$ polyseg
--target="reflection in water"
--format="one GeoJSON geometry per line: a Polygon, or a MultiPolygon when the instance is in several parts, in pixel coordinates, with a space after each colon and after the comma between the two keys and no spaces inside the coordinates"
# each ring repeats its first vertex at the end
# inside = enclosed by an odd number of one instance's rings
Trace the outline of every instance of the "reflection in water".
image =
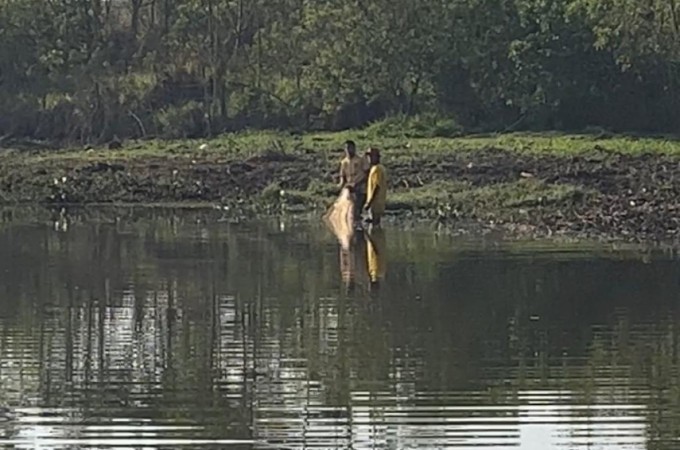
{"type": "Polygon", "coordinates": [[[367,261],[369,277],[372,289],[377,289],[381,280],[383,280],[386,274],[387,267],[386,240],[384,230],[380,227],[371,228],[367,234],[367,261]]]}
{"type": "Polygon", "coordinates": [[[324,216],[324,221],[327,226],[337,238],[339,245],[339,264],[341,277],[346,293],[350,294],[354,292],[357,282],[357,272],[363,272],[358,269],[362,266],[359,256],[360,252],[360,248],[363,244],[363,233],[355,231],[353,214],[354,208],[349,191],[344,188],[338,198],[324,216]]]}
{"type": "Polygon", "coordinates": [[[384,230],[380,227],[372,227],[365,232],[355,230],[351,214],[353,207],[347,189],[343,191],[324,217],[324,221],[339,242],[340,270],[346,293],[353,293],[357,284],[367,284],[371,291],[377,291],[380,281],[384,279],[386,272],[386,242],[384,230]]]}
{"type": "Polygon", "coordinates": [[[354,218],[354,205],[349,190],[344,188],[338,198],[325,214],[323,219],[326,224],[335,235],[339,242],[342,250],[349,251],[354,235],[355,237],[354,218]]]}
{"type": "Polygon", "coordinates": [[[338,246],[323,228],[303,225],[239,227],[192,215],[166,212],[144,217],[142,212],[85,224],[74,216],[66,229],[7,222],[0,223],[0,406],[0,445],[21,448],[441,448],[524,448],[675,449],[680,435],[679,325],[677,261],[654,254],[646,263],[622,251],[527,251],[509,244],[461,241],[420,233],[374,230],[355,235],[340,250],[359,285],[384,278],[389,254],[389,283],[380,283],[381,295],[370,302],[337,294],[338,246]]]}
{"type": "Polygon", "coordinates": [[[364,256],[366,244],[363,233],[355,233],[346,249],[340,246],[339,250],[341,278],[345,287],[346,293],[353,293],[357,284],[364,284],[366,264],[364,256]]]}

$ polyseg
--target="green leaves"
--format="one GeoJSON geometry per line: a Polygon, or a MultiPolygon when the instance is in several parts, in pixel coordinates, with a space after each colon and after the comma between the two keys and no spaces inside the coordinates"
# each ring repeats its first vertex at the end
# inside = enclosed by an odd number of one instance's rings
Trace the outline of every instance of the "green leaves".
{"type": "MultiPolygon", "coordinates": [[[[630,129],[675,129],[679,124],[677,89],[680,81],[680,27],[676,0],[417,0],[329,1],[305,0],[0,0],[0,104],[10,120],[0,120],[0,135],[38,129],[42,138],[62,137],[87,141],[107,140],[113,136],[138,136],[141,128],[154,135],[166,134],[171,127],[158,117],[190,117],[170,121],[212,134],[243,127],[343,128],[363,126],[387,115],[437,114],[452,118],[469,130],[529,128],[581,128],[588,125],[630,129]],[[80,114],[64,114],[74,107],[80,114]],[[21,116],[13,114],[14,108],[24,111],[21,116]],[[60,105],[52,99],[69,99],[60,105]]],[[[195,131],[177,130],[171,134],[184,135],[195,131]]]]}

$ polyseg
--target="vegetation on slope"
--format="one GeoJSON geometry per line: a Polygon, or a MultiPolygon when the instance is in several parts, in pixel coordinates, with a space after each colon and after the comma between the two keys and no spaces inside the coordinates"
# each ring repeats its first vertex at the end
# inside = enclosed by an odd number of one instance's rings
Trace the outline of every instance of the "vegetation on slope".
{"type": "Polygon", "coordinates": [[[245,128],[303,130],[335,130],[362,127],[385,117],[397,117],[381,127],[395,130],[416,115],[421,123],[434,124],[435,135],[452,137],[462,131],[577,130],[598,126],[617,131],[677,131],[680,124],[678,10],[675,1],[587,0],[491,0],[441,1],[374,0],[370,2],[218,0],[0,0],[0,142],[27,138],[88,143],[140,137],[174,138],[212,136],[245,128]]]}

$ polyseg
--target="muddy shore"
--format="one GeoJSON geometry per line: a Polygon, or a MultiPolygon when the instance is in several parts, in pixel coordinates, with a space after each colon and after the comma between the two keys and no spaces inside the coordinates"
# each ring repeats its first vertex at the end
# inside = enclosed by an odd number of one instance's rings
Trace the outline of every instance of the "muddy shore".
{"type": "MultiPolygon", "coordinates": [[[[656,153],[625,154],[614,149],[593,145],[592,149],[574,154],[529,153],[493,146],[433,152],[385,150],[385,162],[391,182],[388,210],[392,220],[430,220],[453,228],[463,222],[525,235],[609,238],[636,241],[680,242],[680,156],[656,153]]],[[[281,211],[322,211],[337,194],[334,179],[341,154],[331,149],[322,153],[298,145],[294,150],[271,148],[252,153],[218,152],[153,153],[134,157],[102,150],[63,154],[46,151],[0,151],[0,205],[35,204],[54,206],[69,204],[179,204],[206,205],[236,216],[273,213],[281,211]]]]}

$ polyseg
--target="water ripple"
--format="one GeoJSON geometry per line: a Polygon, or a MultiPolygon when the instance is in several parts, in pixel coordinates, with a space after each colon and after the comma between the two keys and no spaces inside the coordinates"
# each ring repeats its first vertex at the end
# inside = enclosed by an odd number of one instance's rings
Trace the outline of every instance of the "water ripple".
{"type": "Polygon", "coordinates": [[[381,243],[358,242],[351,254],[340,254],[333,238],[312,227],[252,228],[164,218],[117,225],[82,224],[59,234],[48,228],[17,226],[0,233],[0,406],[0,446],[19,448],[106,448],[453,449],[676,449],[680,435],[679,359],[680,335],[675,261],[593,248],[512,247],[508,244],[463,243],[428,234],[388,232],[388,274],[378,287],[358,271],[347,279],[344,269],[362,270],[377,257],[366,253],[381,243]]]}

